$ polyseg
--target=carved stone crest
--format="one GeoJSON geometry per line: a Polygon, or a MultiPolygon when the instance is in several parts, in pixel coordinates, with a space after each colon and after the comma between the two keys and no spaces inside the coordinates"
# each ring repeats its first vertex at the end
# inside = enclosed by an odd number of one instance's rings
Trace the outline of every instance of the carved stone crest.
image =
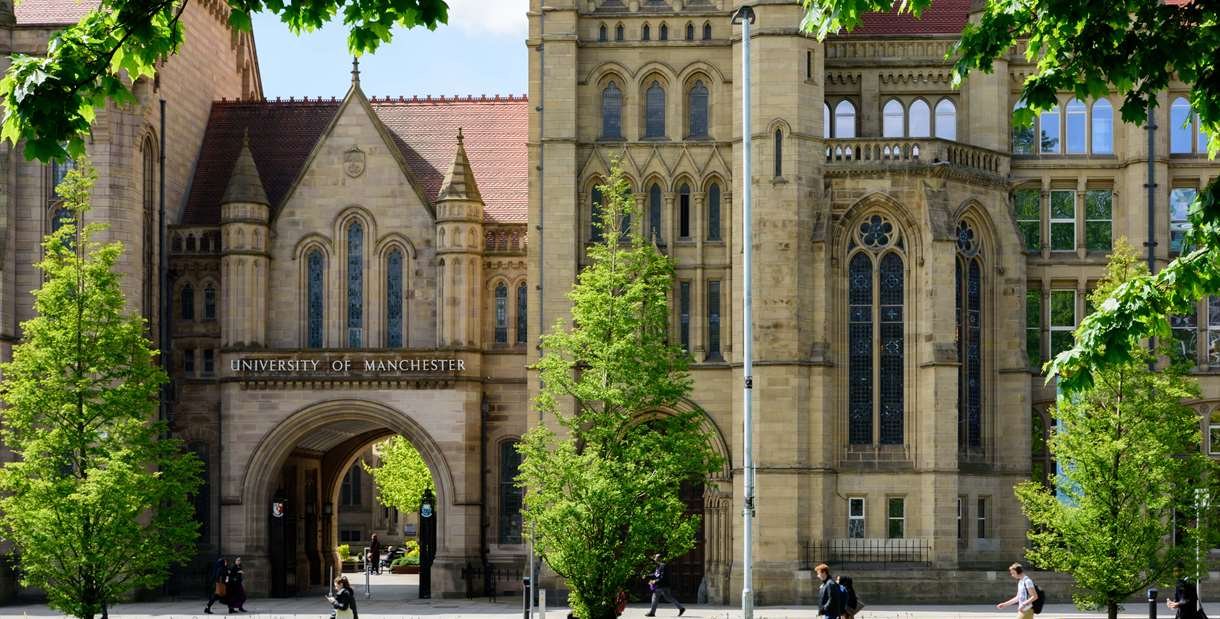
{"type": "Polygon", "coordinates": [[[344,169],[346,174],[352,178],[357,178],[364,173],[366,164],[366,154],[354,145],[344,153],[344,169]]]}

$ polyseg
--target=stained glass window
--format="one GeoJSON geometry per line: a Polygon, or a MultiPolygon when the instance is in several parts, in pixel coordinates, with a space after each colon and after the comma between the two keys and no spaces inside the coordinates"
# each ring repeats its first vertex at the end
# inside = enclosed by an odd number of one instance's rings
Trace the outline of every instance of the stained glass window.
{"type": "Polygon", "coordinates": [[[308,331],[308,348],[319,348],[323,347],[324,260],[320,250],[315,249],[309,252],[307,259],[308,276],[307,281],[308,331]]]}
{"type": "Polygon", "coordinates": [[[361,347],[362,336],[363,296],[363,225],[358,222],[352,222],[348,228],[348,258],[347,263],[348,297],[348,315],[347,319],[348,333],[348,347],[361,347]]]}
{"type": "Polygon", "coordinates": [[[501,282],[495,289],[494,297],[495,325],[494,341],[498,344],[503,344],[507,343],[508,318],[507,315],[507,286],[501,282]]]}
{"type": "Polygon", "coordinates": [[[404,268],[403,251],[394,248],[387,257],[386,290],[386,317],[387,331],[386,346],[392,348],[403,347],[403,302],[404,292],[403,288],[404,268]]]}
{"type": "Polygon", "coordinates": [[[720,347],[721,337],[720,311],[721,297],[719,280],[708,280],[707,285],[708,355],[708,360],[722,360],[720,347]]]}
{"type": "Polygon", "coordinates": [[[654,80],[646,90],[645,99],[645,138],[661,138],[665,136],[665,91],[658,81],[654,80]]]}
{"type": "Polygon", "coordinates": [[[708,227],[707,240],[712,241],[721,241],[721,191],[718,183],[714,183],[709,187],[707,199],[708,227]]]}
{"type": "Polygon", "coordinates": [[[897,253],[887,253],[881,258],[879,270],[880,361],[879,366],[880,444],[899,445],[903,443],[904,393],[903,367],[904,351],[904,322],[903,318],[904,268],[902,258],[897,253]]]}
{"type": "Polygon", "coordinates": [[[857,248],[849,260],[848,273],[848,376],[849,380],[848,399],[849,443],[856,445],[900,445],[904,443],[905,271],[900,234],[893,224],[880,215],[872,215],[855,228],[852,246],[857,248]]]}
{"type": "Polygon", "coordinates": [[[209,284],[205,287],[204,294],[204,299],[203,316],[204,320],[216,320],[216,289],[213,285],[209,284]]]}
{"type": "Polygon", "coordinates": [[[181,319],[186,320],[194,320],[194,295],[193,288],[189,283],[182,288],[180,293],[181,319]]]}
{"type": "Polygon", "coordinates": [[[527,286],[523,283],[517,286],[516,328],[516,343],[521,344],[527,343],[528,336],[527,317],[527,286]]]}
{"type": "Polygon", "coordinates": [[[597,187],[593,187],[591,194],[591,216],[590,241],[594,243],[599,243],[603,241],[602,231],[603,208],[603,198],[601,190],[597,187]]]}
{"type": "Polygon", "coordinates": [[[649,188],[648,235],[648,239],[659,244],[664,242],[662,234],[662,192],[659,184],[654,184],[649,188]]]}
{"type": "Polygon", "coordinates": [[[691,238],[691,217],[690,190],[689,185],[684,183],[679,190],[679,238],[686,240],[691,238]]]}
{"type": "Polygon", "coordinates": [[[621,139],[621,118],[622,96],[621,91],[614,82],[610,82],[602,92],[602,137],[608,139],[621,139]]]}
{"type": "Polygon", "coordinates": [[[521,456],[516,447],[516,442],[509,442],[501,443],[500,454],[500,476],[499,543],[504,544],[522,544],[522,520],[520,511],[522,506],[522,489],[516,484],[516,480],[521,462],[521,456]]]}
{"type": "Polygon", "coordinates": [[[959,449],[976,449],[982,447],[982,343],[981,338],[982,300],[982,268],[979,254],[979,241],[973,228],[966,222],[960,222],[957,231],[958,258],[956,264],[957,345],[960,364],[958,370],[958,399],[959,449]]]}
{"type": "Polygon", "coordinates": [[[874,375],[873,360],[873,266],[871,258],[863,251],[854,255],[850,262],[849,273],[849,443],[855,445],[867,445],[873,442],[874,375]]]}
{"type": "Polygon", "coordinates": [[[697,80],[689,93],[689,136],[693,138],[703,138],[708,136],[709,102],[709,92],[701,80],[697,80]]]}

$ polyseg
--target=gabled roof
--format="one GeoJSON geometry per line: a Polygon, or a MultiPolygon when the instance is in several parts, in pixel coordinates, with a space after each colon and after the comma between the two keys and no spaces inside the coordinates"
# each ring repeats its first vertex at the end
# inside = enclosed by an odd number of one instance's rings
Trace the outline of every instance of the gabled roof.
{"type": "Polygon", "coordinates": [[[839,36],[910,36],[959,35],[969,19],[971,0],[934,0],[918,19],[907,13],[899,13],[898,8],[902,3],[896,2],[893,11],[869,13],[864,15],[862,24],[850,33],[844,32],[839,36]]]}
{"type": "MultiPolygon", "coordinates": [[[[372,109],[387,131],[428,200],[436,200],[445,174],[453,166],[454,139],[460,126],[465,136],[465,148],[485,205],[484,219],[493,223],[525,223],[528,194],[527,136],[528,106],[525,96],[485,97],[369,99],[372,109]]],[[[315,146],[341,106],[339,99],[317,99],[214,103],[181,222],[188,225],[214,225],[220,222],[220,202],[245,132],[249,132],[252,154],[272,208],[279,208],[315,146]]]]}
{"type": "Polygon", "coordinates": [[[17,23],[21,25],[63,25],[75,23],[91,11],[99,6],[100,0],[19,0],[14,7],[17,23]]]}

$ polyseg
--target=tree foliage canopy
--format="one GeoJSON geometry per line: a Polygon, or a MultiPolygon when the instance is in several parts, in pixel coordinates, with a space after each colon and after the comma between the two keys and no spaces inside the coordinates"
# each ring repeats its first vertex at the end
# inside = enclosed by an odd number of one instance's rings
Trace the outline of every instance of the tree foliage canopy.
{"type": "Polygon", "coordinates": [[[396,435],[377,446],[380,462],[378,466],[373,467],[361,461],[360,466],[372,476],[378,491],[378,499],[383,506],[396,508],[403,513],[418,512],[424,489],[435,490],[431,472],[414,446],[404,437],[396,435]]]}
{"type": "MultiPolygon", "coordinates": [[[[0,527],[19,553],[23,584],[46,590],[51,606],[75,617],[92,617],[133,589],[156,587],[167,577],[170,564],[185,562],[193,553],[197,532],[192,495],[201,483],[202,464],[176,440],[163,438],[164,424],[156,422],[157,394],[167,377],[158,366],[141,317],[128,314],[115,265],[123,249],[120,243],[101,244],[91,240],[102,225],[77,226],[68,221],[44,240],[40,268],[46,279],[35,295],[36,317],[22,324],[23,341],[13,348],[13,361],[3,365],[1,438],[17,457],[0,468],[0,527]]],[[[88,193],[97,175],[87,164],[70,172],[58,190],[76,219],[81,220],[87,209],[88,193]]]]}
{"type": "MultiPolygon", "coordinates": [[[[1208,136],[1220,136],[1220,48],[1220,4],[1204,0],[1173,5],[1157,0],[988,0],[977,24],[968,24],[950,54],[957,85],[973,70],[992,71],[994,59],[1006,56],[1019,41],[1027,44],[1025,54],[1035,67],[1021,88],[1027,107],[1014,111],[1014,123],[1029,124],[1037,112],[1055,106],[1057,93],[1067,91],[1083,99],[1115,91],[1125,98],[1120,111],[1125,123],[1143,123],[1171,82],[1178,79],[1189,86],[1191,104],[1208,136]]],[[[1069,392],[1090,387],[1097,369],[1132,362],[1140,340],[1150,336],[1169,337],[1168,316],[1193,313],[1195,302],[1204,295],[1220,293],[1220,204],[1217,180],[1213,180],[1198,196],[1189,213],[1192,229],[1186,241],[1195,249],[1179,257],[1154,275],[1145,273],[1129,279],[1080,324],[1074,348],[1061,353],[1048,364],[1048,380],[1058,376],[1062,388],[1069,392]]],[[[801,0],[806,12],[802,27],[821,38],[859,25],[866,12],[900,10],[919,15],[938,0],[801,0]]],[[[1220,139],[1211,139],[1208,153],[1214,157],[1220,147],[1220,139]]]]}
{"type": "Polygon", "coordinates": [[[537,551],[570,586],[572,607],[581,619],[613,619],[615,595],[644,568],[653,552],[675,558],[691,549],[700,519],[688,515],[679,491],[684,483],[700,484],[720,463],[700,425],[700,412],[675,410],[690,388],[686,352],[668,343],[668,294],[673,282],[673,264],[629,222],[640,222],[625,179],[616,163],[607,184],[601,187],[603,241],[588,247],[589,261],[569,295],[572,305],[572,328],[558,322],[542,339],[543,356],[536,366],[543,386],[535,404],[548,420],[530,430],[518,446],[523,456],[518,482],[526,489],[523,514],[537,551]]]}
{"type": "MultiPolygon", "coordinates": [[[[130,88],[136,79],[153,77],[159,64],[178,51],[185,37],[180,17],[190,0],[101,0],[99,7],[78,22],[52,36],[46,56],[15,55],[0,85],[6,112],[0,136],[13,143],[25,139],[25,156],[45,161],[84,155],[84,142],[97,111],[107,103],[124,104],[136,101],[130,88]]],[[[444,0],[306,0],[294,3],[281,0],[227,0],[230,25],[241,31],[251,31],[251,14],[267,11],[279,16],[295,34],[312,31],[339,17],[349,29],[348,46],[354,55],[372,52],[392,38],[392,28],[435,27],[446,22],[448,8],[444,0]]]]}

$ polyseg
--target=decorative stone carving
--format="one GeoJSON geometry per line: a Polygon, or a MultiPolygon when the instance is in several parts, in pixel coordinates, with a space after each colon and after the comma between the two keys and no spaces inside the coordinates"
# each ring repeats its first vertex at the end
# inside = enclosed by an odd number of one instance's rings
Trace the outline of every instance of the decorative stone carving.
{"type": "Polygon", "coordinates": [[[353,178],[358,178],[364,173],[366,165],[366,154],[357,146],[354,145],[344,153],[344,170],[348,177],[353,178]]]}

